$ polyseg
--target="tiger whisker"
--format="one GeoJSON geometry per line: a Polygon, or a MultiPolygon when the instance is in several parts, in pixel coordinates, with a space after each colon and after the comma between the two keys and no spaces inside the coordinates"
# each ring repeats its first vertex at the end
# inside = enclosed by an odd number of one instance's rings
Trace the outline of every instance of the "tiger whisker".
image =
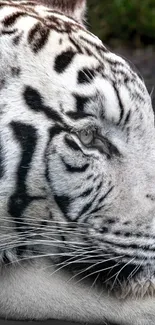
{"type": "Polygon", "coordinates": [[[116,282],[118,277],[121,272],[128,264],[132,263],[133,260],[135,260],[135,258],[130,259],[124,266],[123,264],[123,267],[121,269],[112,276],[105,281],[104,283],[106,283],[112,279],[114,276],[115,278],[113,284],[111,288],[111,290],[112,290],[116,282]]]}
{"type": "Polygon", "coordinates": [[[139,265],[135,266],[134,270],[133,270],[127,278],[127,280],[128,280],[132,279],[133,275],[137,272],[142,265],[144,260],[146,259],[143,259],[141,263],[139,265]]]}
{"type": "MultiPolygon", "coordinates": [[[[64,261],[64,265],[58,269],[55,270],[51,275],[55,274],[57,272],[67,266],[74,263],[73,262],[73,261],[68,262],[70,263],[65,263],[64,261]]],[[[82,256],[85,254],[83,253],[79,255],[76,254],[76,258],[75,263],[78,263],[80,260],[80,263],[83,259],[85,263],[85,257],[80,259],[77,260],[77,257],[82,256]]],[[[75,258],[75,257],[74,255],[71,259],[75,258]]],[[[87,254],[87,252],[84,253],[87,254]]],[[[86,257],[87,259],[88,257],[89,256],[86,257]]],[[[89,257],[90,259],[90,256],[89,257]]]]}
{"type": "MultiPolygon", "coordinates": [[[[116,259],[116,257],[112,257],[112,258],[105,260],[101,260],[103,261],[97,262],[94,266],[94,264],[90,266],[83,271],[81,271],[75,275],[71,278],[69,279],[71,280],[73,280],[71,279],[77,276],[86,271],[87,271],[92,268],[97,266],[99,264],[111,261],[111,260],[115,260],[116,259]]],[[[90,274],[92,275],[98,272],[99,271],[94,271],[94,272],[90,274]]],[[[88,276],[90,275],[88,275],[84,277],[83,276],[82,280],[86,278],[88,276]]],[[[121,258],[123,256],[121,256],[117,257],[117,258],[121,258]]],[[[110,269],[108,268],[104,270],[110,269]]],[[[77,283],[80,281],[75,282],[77,283]]],[[[70,282],[69,280],[68,282],[70,282]]]]}
{"type": "Polygon", "coordinates": [[[98,273],[95,279],[90,287],[89,291],[88,292],[89,294],[95,285],[99,276],[100,276],[100,273],[98,273]]]}
{"type": "MultiPolygon", "coordinates": [[[[102,272],[107,270],[111,268],[111,266],[109,267],[103,268],[99,270],[97,270],[83,277],[79,280],[74,283],[76,284],[82,281],[88,277],[89,277],[99,272],[102,272]]],[[[94,267],[97,265],[93,265],[94,267]]],[[[82,271],[85,272],[85,270],[82,271]]],[[[109,261],[111,260],[110,258],[109,261]]]]}
{"type": "MultiPolygon", "coordinates": [[[[57,224],[63,225],[74,225],[74,223],[76,227],[77,226],[77,222],[75,221],[66,221],[68,222],[64,221],[54,220],[49,220],[47,217],[46,219],[40,218],[42,219],[39,219],[40,224],[41,222],[45,222],[57,224]]],[[[35,219],[30,217],[28,218],[28,222],[26,221],[22,222],[24,221],[20,221],[21,219],[20,217],[16,217],[16,220],[15,220],[11,220],[11,223],[28,224],[29,226],[29,221],[33,221],[34,223],[32,224],[36,225],[35,219]],[[18,220],[19,218],[19,221],[16,221],[18,220]]],[[[3,221],[7,221],[8,223],[8,218],[3,218],[2,216],[1,220],[3,221]]],[[[85,223],[80,221],[80,226],[84,225],[85,228],[86,224],[85,223]]],[[[73,228],[72,226],[70,227],[73,228]]]]}

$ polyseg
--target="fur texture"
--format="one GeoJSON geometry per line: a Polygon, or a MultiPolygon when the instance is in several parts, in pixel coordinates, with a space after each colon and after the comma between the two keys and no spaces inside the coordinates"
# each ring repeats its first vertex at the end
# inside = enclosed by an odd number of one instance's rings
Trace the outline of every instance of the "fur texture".
{"type": "Polygon", "coordinates": [[[154,264],[155,232],[155,142],[154,116],[150,97],[143,82],[123,59],[108,51],[99,39],[88,31],[82,23],[85,9],[85,1],[17,1],[0,0],[0,7],[0,207],[0,316],[17,319],[45,319],[52,318],[105,324],[109,322],[134,325],[154,325],[155,317],[155,268],[154,264]]]}

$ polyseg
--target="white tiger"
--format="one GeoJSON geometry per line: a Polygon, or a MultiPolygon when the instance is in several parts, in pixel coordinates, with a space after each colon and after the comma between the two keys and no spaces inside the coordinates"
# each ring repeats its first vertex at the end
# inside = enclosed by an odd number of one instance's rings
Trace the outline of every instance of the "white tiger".
{"type": "Polygon", "coordinates": [[[0,0],[0,169],[0,317],[12,319],[57,319],[108,324],[151,325],[155,324],[155,179],[155,138],[154,117],[150,97],[143,82],[123,59],[108,51],[99,39],[86,29],[83,22],[86,5],[85,0],[18,1],[0,0]]]}

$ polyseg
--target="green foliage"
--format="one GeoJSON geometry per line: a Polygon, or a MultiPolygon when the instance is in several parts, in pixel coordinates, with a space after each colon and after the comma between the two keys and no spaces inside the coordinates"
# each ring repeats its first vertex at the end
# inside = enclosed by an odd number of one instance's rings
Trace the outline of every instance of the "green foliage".
{"type": "Polygon", "coordinates": [[[109,43],[116,40],[122,41],[126,43],[131,42],[135,45],[150,44],[155,42],[155,0],[92,0],[88,0],[89,11],[88,9],[89,24],[92,31],[101,38],[104,42],[109,43]]]}

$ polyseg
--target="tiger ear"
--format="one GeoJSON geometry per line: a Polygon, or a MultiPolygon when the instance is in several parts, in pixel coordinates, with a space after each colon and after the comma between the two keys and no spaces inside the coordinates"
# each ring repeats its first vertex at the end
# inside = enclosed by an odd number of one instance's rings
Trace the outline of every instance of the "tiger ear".
{"type": "Polygon", "coordinates": [[[40,4],[45,5],[51,8],[51,9],[55,9],[62,12],[63,13],[70,16],[76,20],[81,23],[83,23],[85,20],[86,4],[87,0],[37,0],[39,1],[35,0],[34,1],[39,3],[40,4]]]}

